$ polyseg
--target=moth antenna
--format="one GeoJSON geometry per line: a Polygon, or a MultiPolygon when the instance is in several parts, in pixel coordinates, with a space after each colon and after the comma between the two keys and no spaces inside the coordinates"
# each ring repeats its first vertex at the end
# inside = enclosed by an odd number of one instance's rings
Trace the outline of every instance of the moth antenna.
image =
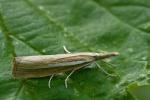
{"type": "Polygon", "coordinates": [[[48,87],[51,88],[51,81],[54,75],[55,74],[51,75],[51,76],[48,82],[48,87]]]}
{"type": "Polygon", "coordinates": [[[65,44],[63,47],[65,52],[68,53],[72,53],[66,48],[65,44]]]}
{"type": "Polygon", "coordinates": [[[70,76],[74,73],[76,69],[75,69],[73,70],[72,70],[70,74],[66,77],[65,82],[65,86],[67,89],[67,82],[70,76]]]}
{"type": "Polygon", "coordinates": [[[106,74],[110,76],[117,76],[109,73],[104,69],[97,63],[95,61],[95,63],[97,66],[99,68],[106,74]]]}

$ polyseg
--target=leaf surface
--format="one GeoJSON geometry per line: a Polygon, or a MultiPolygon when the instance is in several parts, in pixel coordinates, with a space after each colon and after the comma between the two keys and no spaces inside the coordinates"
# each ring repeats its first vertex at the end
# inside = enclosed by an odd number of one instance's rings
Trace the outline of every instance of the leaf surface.
{"type": "Polygon", "coordinates": [[[134,82],[141,85],[149,84],[150,54],[150,0],[128,0],[124,1],[120,0],[86,0],[88,1],[80,0],[0,0],[0,52],[0,100],[45,100],[49,99],[54,100],[62,99],[69,100],[94,100],[108,100],[112,99],[119,100],[133,100],[132,96],[126,90],[128,86],[134,82]],[[65,45],[70,51],[75,52],[90,51],[94,52],[107,51],[116,51],[120,53],[121,56],[106,60],[116,66],[110,68],[107,64],[100,62],[101,66],[109,71],[119,76],[115,77],[110,77],[95,68],[91,69],[86,69],[75,72],[70,78],[68,83],[69,87],[66,89],[64,85],[64,80],[67,75],[57,76],[52,80],[52,88],[49,89],[47,85],[48,83],[49,77],[33,79],[14,79],[11,74],[12,66],[12,59],[14,56],[35,55],[54,54],[63,53],[62,45],[65,45]]]}

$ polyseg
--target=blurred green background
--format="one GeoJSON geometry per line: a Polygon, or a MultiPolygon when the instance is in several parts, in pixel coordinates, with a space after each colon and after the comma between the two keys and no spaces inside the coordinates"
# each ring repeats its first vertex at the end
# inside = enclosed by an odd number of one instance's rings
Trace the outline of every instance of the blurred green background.
{"type": "Polygon", "coordinates": [[[149,100],[150,98],[150,26],[150,0],[0,0],[0,100],[149,100]],[[12,75],[12,57],[17,56],[42,55],[64,53],[62,46],[65,45],[70,51],[74,52],[91,51],[89,52],[112,51],[116,51],[120,53],[120,56],[110,59],[106,59],[105,61],[114,65],[114,67],[100,61],[98,63],[109,72],[117,75],[117,77],[110,77],[106,75],[92,64],[93,69],[86,69],[75,72],[70,78],[68,83],[69,87],[66,89],[64,85],[64,80],[68,74],[68,73],[61,76],[56,76],[52,81],[52,88],[49,89],[47,85],[48,83],[49,77],[30,79],[14,79],[12,75]]]}

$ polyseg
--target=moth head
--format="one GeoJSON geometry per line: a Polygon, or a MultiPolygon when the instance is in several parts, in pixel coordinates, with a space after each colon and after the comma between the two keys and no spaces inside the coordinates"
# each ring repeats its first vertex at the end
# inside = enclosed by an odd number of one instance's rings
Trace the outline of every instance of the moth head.
{"type": "Polygon", "coordinates": [[[96,60],[108,58],[115,56],[118,56],[120,54],[117,52],[100,52],[102,53],[98,53],[96,57],[95,55],[96,60]]]}

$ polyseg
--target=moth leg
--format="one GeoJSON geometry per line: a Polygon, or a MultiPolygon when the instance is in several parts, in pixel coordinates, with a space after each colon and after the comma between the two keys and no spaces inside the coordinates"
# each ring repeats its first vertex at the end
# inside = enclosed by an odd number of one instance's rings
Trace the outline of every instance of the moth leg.
{"type": "Polygon", "coordinates": [[[115,67],[115,65],[110,63],[103,60],[100,61],[108,65],[108,67],[113,68],[111,67],[115,67]]]}
{"type": "Polygon", "coordinates": [[[67,89],[68,84],[67,86],[67,82],[69,78],[75,71],[79,69],[87,66],[91,64],[92,63],[87,63],[89,64],[86,64],[77,68],[73,69],[70,74],[66,77],[65,82],[65,86],[67,89]]]}
{"type": "Polygon", "coordinates": [[[65,82],[65,86],[67,89],[67,82],[70,76],[74,73],[76,69],[75,69],[73,70],[72,70],[70,74],[66,77],[65,82]]]}
{"type": "Polygon", "coordinates": [[[52,75],[51,76],[48,82],[48,87],[51,88],[51,81],[54,76],[54,74],[52,75]]]}
{"type": "Polygon", "coordinates": [[[67,46],[63,46],[65,52],[68,53],[72,53],[65,47],[67,46]]]}
{"type": "Polygon", "coordinates": [[[97,66],[99,68],[106,74],[110,76],[117,76],[109,73],[104,69],[97,63],[95,61],[95,63],[97,66]]]}

